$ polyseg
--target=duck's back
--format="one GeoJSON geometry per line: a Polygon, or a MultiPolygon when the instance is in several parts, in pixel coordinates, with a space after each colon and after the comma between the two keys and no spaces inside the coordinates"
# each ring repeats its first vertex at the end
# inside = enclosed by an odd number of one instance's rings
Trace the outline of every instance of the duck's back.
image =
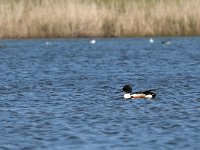
{"type": "Polygon", "coordinates": [[[152,99],[153,98],[157,95],[157,93],[155,89],[150,89],[152,90],[146,90],[142,91],[134,92],[134,94],[141,94],[148,95],[152,95],[152,99]]]}

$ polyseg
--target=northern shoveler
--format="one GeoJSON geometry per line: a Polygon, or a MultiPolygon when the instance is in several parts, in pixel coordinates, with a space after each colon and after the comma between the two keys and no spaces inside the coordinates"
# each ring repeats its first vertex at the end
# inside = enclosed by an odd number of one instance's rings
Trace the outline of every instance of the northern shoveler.
{"type": "Polygon", "coordinates": [[[117,92],[124,92],[124,98],[127,99],[133,98],[131,99],[140,98],[147,98],[145,99],[155,98],[155,97],[157,94],[156,90],[151,89],[151,90],[140,91],[136,92],[132,92],[132,87],[129,83],[129,85],[125,85],[120,91],[117,92]]]}

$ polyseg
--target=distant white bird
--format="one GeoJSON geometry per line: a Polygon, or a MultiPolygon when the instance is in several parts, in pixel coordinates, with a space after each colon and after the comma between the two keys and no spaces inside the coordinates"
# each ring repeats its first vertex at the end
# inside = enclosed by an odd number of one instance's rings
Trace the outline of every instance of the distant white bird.
{"type": "Polygon", "coordinates": [[[96,42],[96,40],[94,39],[90,41],[91,44],[95,44],[96,42]]]}
{"type": "Polygon", "coordinates": [[[154,43],[154,39],[152,38],[150,38],[149,41],[150,43],[154,43]]]}
{"type": "Polygon", "coordinates": [[[45,42],[46,45],[51,45],[51,42],[47,42],[49,41],[45,42]]]}

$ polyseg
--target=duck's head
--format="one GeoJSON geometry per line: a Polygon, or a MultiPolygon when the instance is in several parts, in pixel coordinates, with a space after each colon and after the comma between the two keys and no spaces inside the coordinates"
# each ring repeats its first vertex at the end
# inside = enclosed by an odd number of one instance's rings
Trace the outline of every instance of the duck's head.
{"type": "Polygon", "coordinates": [[[128,85],[125,85],[122,89],[117,92],[117,93],[121,92],[128,93],[132,93],[132,85],[130,84],[126,84],[128,85]]]}
{"type": "Polygon", "coordinates": [[[123,92],[128,93],[132,93],[132,85],[128,84],[130,85],[125,85],[122,90],[123,92]]]}

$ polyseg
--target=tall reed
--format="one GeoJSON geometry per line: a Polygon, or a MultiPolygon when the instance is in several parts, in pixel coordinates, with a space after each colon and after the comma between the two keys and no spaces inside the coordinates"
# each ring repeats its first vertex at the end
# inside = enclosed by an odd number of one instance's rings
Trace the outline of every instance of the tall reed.
{"type": "Polygon", "coordinates": [[[200,35],[200,1],[196,0],[0,0],[0,38],[15,38],[60,37],[109,37],[113,36],[117,37],[122,36],[177,36],[181,35],[185,36],[190,35],[200,35]]]}

